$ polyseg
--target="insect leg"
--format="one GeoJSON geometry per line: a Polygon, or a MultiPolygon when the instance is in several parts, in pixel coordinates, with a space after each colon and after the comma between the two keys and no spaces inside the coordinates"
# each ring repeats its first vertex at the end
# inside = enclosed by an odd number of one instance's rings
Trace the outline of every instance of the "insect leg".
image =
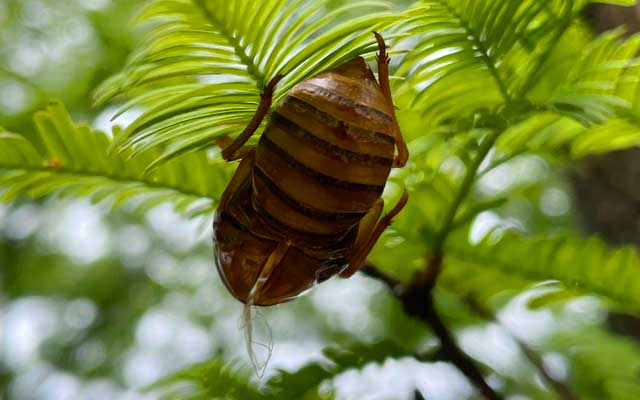
{"type": "Polygon", "coordinates": [[[240,163],[227,187],[222,195],[221,200],[219,205],[219,209],[225,209],[235,194],[246,180],[250,179],[255,157],[255,147],[250,147],[245,153],[240,163]]]}
{"type": "Polygon", "coordinates": [[[250,291],[247,302],[253,304],[260,298],[264,286],[284,257],[291,246],[291,243],[286,241],[281,241],[268,257],[261,269],[254,285],[250,291]]]}
{"type": "Polygon", "coordinates": [[[353,275],[362,265],[378,240],[386,228],[390,225],[392,220],[404,207],[409,199],[406,190],[392,210],[381,219],[374,225],[382,211],[383,204],[382,199],[372,207],[367,215],[363,218],[356,242],[354,248],[354,252],[352,257],[349,261],[349,267],[340,274],[340,277],[347,278],[353,275]]]}
{"type": "MultiPolygon", "coordinates": [[[[382,36],[378,33],[374,32],[379,48],[379,53],[377,58],[378,62],[378,78],[380,86],[384,96],[389,100],[393,114],[394,119],[395,121],[395,112],[390,88],[389,77],[389,58],[386,49],[386,44],[382,36]]],[[[398,154],[394,159],[393,166],[396,167],[402,167],[406,164],[409,155],[407,147],[396,120],[395,122],[396,128],[394,132],[398,154]]]]}
{"type": "MultiPolygon", "coordinates": [[[[259,127],[266,115],[267,115],[272,104],[273,95],[275,87],[282,77],[281,75],[277,75],[270,80],[261,96],[261,100],[259,106],[250,122],[239,136],[231,143],[223,149],[221,155],[227,161],[237,160],[243,157],[244,153],[241,151],[241,147],[246,143],[259,127]]],[[[217,142],[220,144],[224,143],[227,139],[223,138],[217,142]]]]}
{"type": "Polygon", "coordinates": [[[377,32],[373,32],[376,38],[378,45],[379,49],[379,53],[377,57],[378,65],[378,78],[381,89],[385,97],[393,104],[391,93],[389,79],[389,73],[388,69],[389,63],[389,59],[388,55],[386,51],[386,44],[383,37],[377,32]]]}

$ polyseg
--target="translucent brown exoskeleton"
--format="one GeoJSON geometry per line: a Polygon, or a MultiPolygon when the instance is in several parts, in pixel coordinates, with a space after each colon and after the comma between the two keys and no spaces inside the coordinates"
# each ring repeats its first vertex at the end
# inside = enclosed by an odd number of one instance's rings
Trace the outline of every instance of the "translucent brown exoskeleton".
{"type": "Polygon", "coordinates": [[[375,33],[379,45],[378,68],[379,84],[363,58],[358,57],[334,69],[324,72],[293,87],[284,100],[276,109],[256,146],[245,146],[271,108],[273,93],[280,77],[273,78],[264,90],[258,110],[245,130],[221,151],[225,161],[241,160],[218,206],[214,222],[215,261],[221,278],[232,295],[245,304],[245,318],[248,347],[251,356],[251,306],[267,306],[289,301],[312,286],[338,274],[344,278],[350,277],[360,268],[382,233],[408,201],[406,191],[387,215],[381,217],[384,204],[381,196],[392,168],[405,166],[408,158],[408,152],[397,122],[390,90],[386,47],[382,37],[375,33]]]}

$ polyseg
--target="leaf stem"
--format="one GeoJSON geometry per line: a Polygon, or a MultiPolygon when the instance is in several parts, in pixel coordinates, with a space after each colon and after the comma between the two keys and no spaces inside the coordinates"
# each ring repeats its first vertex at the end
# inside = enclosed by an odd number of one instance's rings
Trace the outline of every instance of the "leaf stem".
{"type": "Polygon", "coordinates": [[[85,179],[100,178],[126,185],[143,185],[152,189],[172,191],[190,197],[211,199],[214,203],[218,201],[209,194],[199,192],[176,185],[172,185],[155,182],[153,178],[145,179],[137,179],[119,175],[86,171],[81,171],[69,168],[61,167],[53,168],[46,166],[27,166],[5,165],[0,164],[0,170],[15,171],[22,171],[36,173],[45,173],[78,178],[87,178],[85,179]]]}
{"type": "Polygon", "coordinates": [[[258,67],[247,53],[245,49],[232,33],[230,33],[221,21],[214,16],[203,0],[192,0],[194,4],[199,8],[204,16],[211,25],[216,27],[228,41],[232,45],[237,56],[240,58],[241,62],[247,66],[247,71],[256,81],[257,88],[262,90],[266,83],[266,78],[260,71],[258,67]]]}
{"type": "Polygon", "coordinates": [[[493,147],[502,130],[495,130],[490,133],[482,142],[478,151],[471,164],[451,205],[445,214],[444,221],[441,229],[434,242],[434,253],[441,253],[442,247],[454,224],[454,220],[460,207],[470,192],[477,176],[479,169],[488,154],[493,147]]]}
{"type": "Polygon", "coordinates": [[[453,16],[459,20],[460,24],[465,30],[478,51],[481,57],[495,81],[499,89],[506,104],[509,105],[513,101],[506,84],[500,75],[496,67],[496,63],[492,59],[479,36],[467,22],[451,5],[448,0],[439,0],[439,3],[443,5],[453,16]]]}
{"type": "MultiPolygon", "coordinates": [[[[368,263],[359,270],[367,275],[382,282],[393,291],[394,295],[401,302],[406,313],[421,320],[429,326],[440,341],[440,350],[438,354],[441,359],[452,363],[462,372],[486,399],[493,400],[499,400],[503,398],[495,392],[485,381],[481,372],[472,359],[461,350],[457,344],[453,335],[449,330],[436,309],[432,290],[433,285],[425,290],[424,285],[426,281],[415,282],[408,286],[369,263],[368,263]]],[[[432,258],[428,269],[434,271],[440,269],[442,258],[432,258]]],[[[430,282],[435,283],[435,279],[430,282]]]]}

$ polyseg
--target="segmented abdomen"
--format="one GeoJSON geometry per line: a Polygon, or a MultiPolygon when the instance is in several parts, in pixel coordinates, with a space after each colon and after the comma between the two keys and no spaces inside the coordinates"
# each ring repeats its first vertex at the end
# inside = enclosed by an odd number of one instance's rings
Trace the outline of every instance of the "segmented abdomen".
{"type": "Polygon", "coordinates": [[[319,75],[294,87],[274,114],[258,145],[253,176],[253,194],[255,206],[293,231],[313,234],[328,235],[344,232],[356,225],[381,195],[392,165],[395,141],[393,134],[397,128],[389,102],[384,96],[364,60],[359,58],[341,67],[319,75]]]}

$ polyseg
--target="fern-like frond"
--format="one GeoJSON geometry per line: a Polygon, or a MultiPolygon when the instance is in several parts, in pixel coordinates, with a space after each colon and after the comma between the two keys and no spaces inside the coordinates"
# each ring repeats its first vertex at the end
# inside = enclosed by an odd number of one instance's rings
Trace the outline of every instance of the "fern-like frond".
{"type": "Polygon", "coordinates": [[[248,373],[237,367],[230,365],[222,360],[216,358],[209,361],[190,366],[147,387],[146,391],[159,392],[159,399],[166,400],[243,400],[264,399],[257,388],[252,385],[248,373]]]}
{"type": "Polygon", "coordinates": [[[443,271],[438,283],[439,287],[451,293],[460,298],[472,299],[476,302],[484,305],[495,304],[496,300],[501,299],[509,299],[526,288],[532,286],[532,280],[494,268],[483,268],[480,273],[477,262],[450,254],[450,256],[445,259],[443,271]]]}
{"type": "Polygon", "coordinates": [[[640,49],[640,34],[624,40],[622,31],[618,30],[604,34],[594,41],[582,51],[582,57],[574,64],[562,85],[555,90],[548,102],[553,110],[570,117],[586,125],[602,123],[617,113],[621,114],[636,100],[640,81],[640,63],[636,57],[640,49]]]}
{"type": "Polygon", "coordinates": [[[506,131],[497,144],[499,148],[509,154],[519,153],[524,150],[532,152],[553,154],[561,158],[569,158],[578,159],[591,155],[640,146],[640,123],[633,118],[613,118],[602,124],[587,127],[575,121],[556,114],[547,113],[534,116],[506,131]]]}
{"type": "MultiPolygon", "coordinates": [[[[639,65],[636,57],[640,48],[638,36],[623,41],[622,31],[609,32],[590,42],[590,35],[577,21],[578,11],[588,3],[568,0],[521,1],[439,0],[423,0],[409,14],[409,30],[418,44],[404,59],[397,74],[409,76],[400,93],[411,98],[413,106],[421,111],[432,128],[450,120],[472,115],[480,111],[500,111],[511,122],[518,122],[528,111],[534,120],[528,125],[535,129],[558,128],[558,124],[544,125],[549,119],[538,115],[542,109],[574,120],[586,126],[605,124],[610,118],[628,118],[628,108],[638,99],[639,65]]],[[[626,128],[622,139],[615,141],[614,149],[631,142],[626,128]]],[[[516,142],[523,143],[523,136],[516,142]]],[[[536,135],[533,129],[528,135],[536,135]]],[[[512,152],[523,150],[511,148],[512,152]]]]}
{"type": "Polygon", "coordinates": [[[461,245],[466,241],[460,236],[447,243],[447,256],[453,258],[450,268],[455,269],[458,261],[466,265],[476,265],[481,268],[483,275],[488,268],[525,281],[534,282],[553,280],[560,281],[567,289],[596,294],[616,301],[633,309],[640,309],[640,282],[637,278],[640,267],[640,258],[636,250],[631,247],[611,249],[601,240],[597,238],[581,239],[572,237],[530,238],[514,233],[505,233],[499,239],[490,234],[477,245],[461,245]]]}
{"type": "MultiPolygon", "coordinates": [[[[501,151],[512,154],[524,151],[547,152],[577,158],[592,154],[627,148],[640,144],[640,64],[635,57],[640,51],[640,35],[624,40],[620,31],[614,31],[603,35],[581,51],[582,56],[563,77],[542,85],[557,87],[549,94],[534,93],[536,102],[548,104],[551,112],[536,113],[528,118],[514,125],[500,136],[497,144],[501,151]]],[[[553,76],[554,62],[543,68],[545,76],[553,76]]]]}
{"type": "Polygon", "coordinates": [[[183,153],[212,146],[216,137],[236,134],[242,131],[256,110],[260,93],[270,79],[279,74],[284,75],[275,96],[278,100],[295,84],[332,66],[374,49],[373,29],[382,30],[399,17],[389,12],[391,2],[379,0],[356,0],[335,9],[326,8],[330,0],[264,0],[257,5],[251,0],[155,0],[146,7],[137,20],[149,26],[144,43],[134,54],[127,68],[121,73],[103,84],[96,94],[97,103],[101,103],[119,95],[135,96],[122,109],[140,106],[148,109],[117,138],[116,146],[133,150],[133,155],[157,146],[167,146],[158,163],[183,153]]]}
{"type": "Polygon", "coordinates": [[[406,349],[390,340],[374,343],[354,343],[338,348],[327,348],[322,351],[326,359],[322,362],[312,362],[293,372],[280,370],[259,390],[250,384],[247,374],[240,368],[231,366],[217,358],[190,366],[151,385],[147,390],[164,392],[161,399],[182,400],[209,400],[224,399],[243,400],[260,399],[264,400],[305,399],[330,400],[332,396],[319,393],[320,384],[350,369],[359,369],[370,363],[381,363],[390,358],[412,357],[416,354],[410,349],[406,349]]]}
{"type": "Polygon", "coordinates": [[[35,115],[37,130],[35,137],[31,142],[22,136],[10,133],[0,133],[0,197],[7,201],[24,194],[37,198],[54,193],[64,196],[88,197],[96,202],[111,198],[115,206],[128,201],[139,209],[147,209],[161,203],[169,202],[175,204],[177,210],[193,215],[210,212],[224,189],[229,175],[225,166],[211,162],[205,154],[194,154],[145,174],[146,166],[157,157],[158,152],[147,152],[134,159],[128,159],[122,155],[109,156],[108,151],[111,141],[105,133],[94,131],[86,126],[76,126],[62,105],[55,103],[35,115]]]}
{"type": "Polygon", "coordinates": [[[418,44],[404,59],[397,74],[409,76],[403,89],[415,92],[413,106],[424,111],[425,117],[432,126],[453,116],[468,115],[471,110],[495,107],[518,99],[518,90],[526,84],[527,78],[537,66],[536,62],[549,47],[555,33],[564,28],[554,19],[567,17],[570,10],[570,1],[542,0],[510,1],[498,0],[422,0],[408,14],[409,31],[418,44]]]}

